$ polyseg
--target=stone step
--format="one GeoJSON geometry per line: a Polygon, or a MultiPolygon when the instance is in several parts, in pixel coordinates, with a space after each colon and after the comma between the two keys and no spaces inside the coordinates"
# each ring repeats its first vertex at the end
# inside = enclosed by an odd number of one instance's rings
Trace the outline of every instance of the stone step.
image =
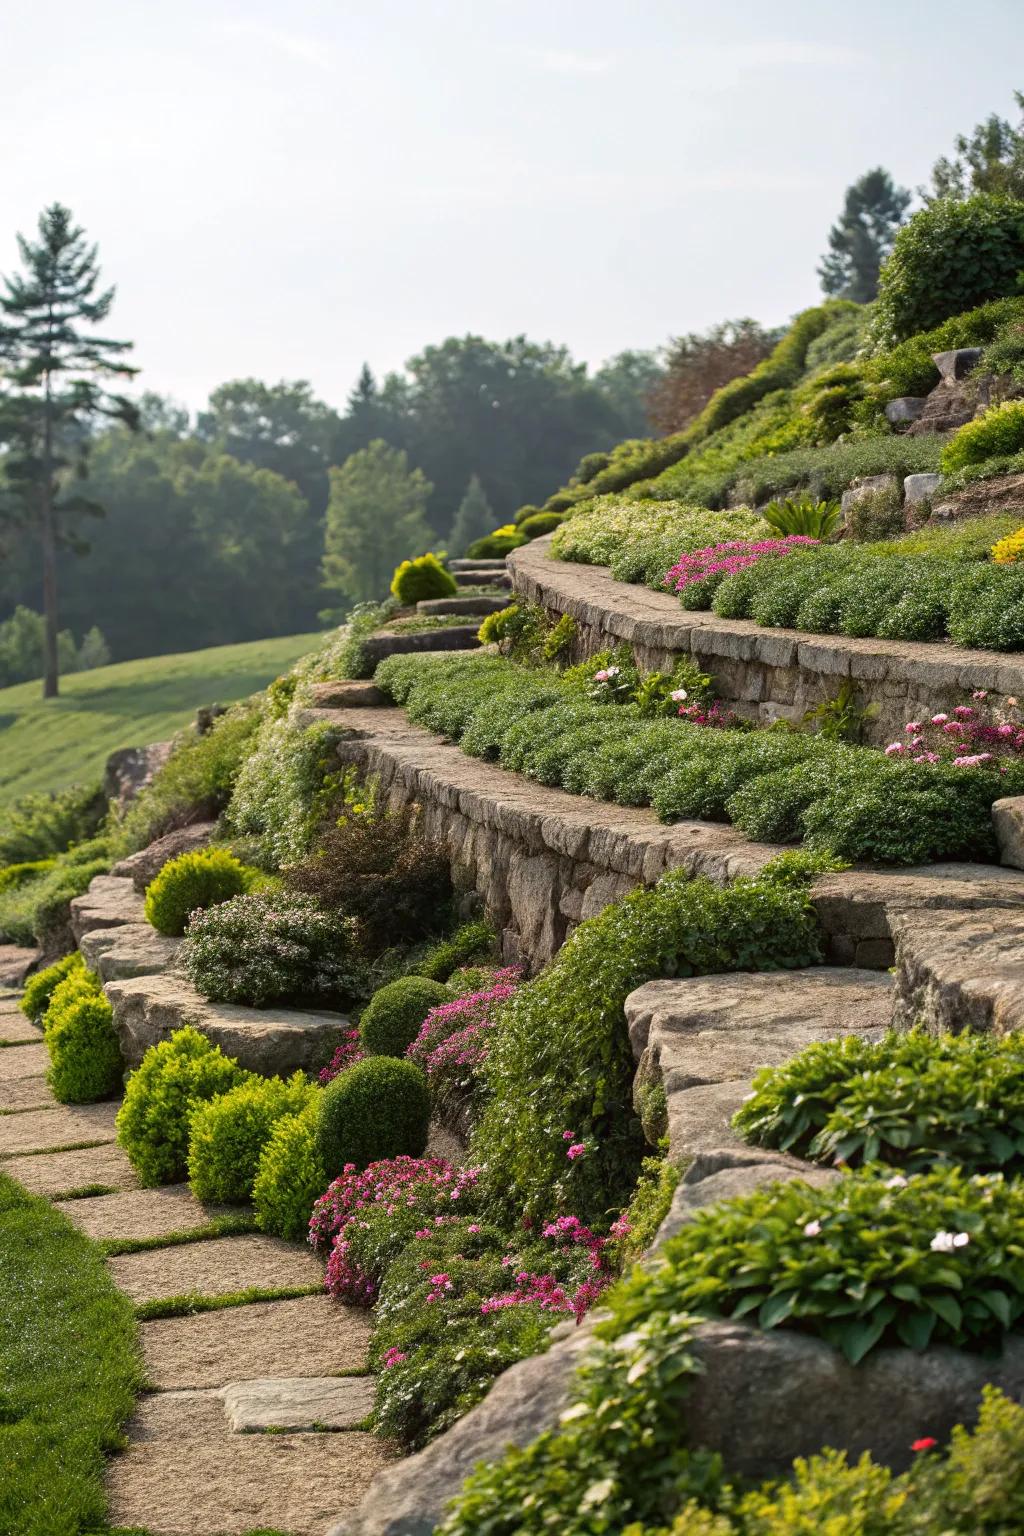
{"type": "Polygon", "coordinates": [[[368,665],[374,667],[387,656],[396,654],[461,651],[474,649],[479,646],[478,632],[479,623],[445,626],[436,629],[407,632],[396,632],[385,629],[375,632],[362,642],[362,650],[368,665]]]}
{"type": "Polygon", "coordinates": [[[21,1154],[60,1150],[88,1144],[98,1144],[114,1141],[117,1103],[104,1103],[57,1107],[0,1118],[0,1159],[12,1158],[21,1154]]]}
{"type": "Polygon", "coordinates": [[[466,557],[448,561],[448,570],[453,573],[459,573],[470,571],[503,572],[506,568],[505,558],[478,558],[466,557]]]}
{"type": "Polygon", "coordinates": [[[147,1377],[155,1390],[216,1388],[237,1377],[354,1372],[365,1368],[371,1328],[369,1310],[343,1305],[325,1294],[321,1294],[227,1308],[143,1322],[139,1329],[147,1377]]]}
{"type": "Polygon", "coordinates": [[[86,893],[71,901],[71,926],[76,942],[81,943],[83,935],[99,928],[112,928],[125,924],[137,925],[145,922],[144,899],[131,878],[102,875],[93,879],[86,893]]]}
{"type": "Polygon", "coordinates": [[[1024,909],[1013,907],[937,912],[908,911],[893,917],[892,926],[895,942],[896,994],[894,1020],[901,1027],[909,1028],[919,1021],[932,1030],[972,1029],[1001,1034],[1024,1027],[1024,909]]]}
{"type": "Polygon", "coordinates": [[[11,944],[0,944],[0,986],[20,988],[28,974],[38,962],[40,953],[38,949],[11,944]]]}
{"type": "Polygon", "coordinates": [[[44,1074],[49,1065],[49,1055],[44,1044],[38,1040],[31,1043],[9,1045],[0,1050],[0,1085],[14,1082],[19,1079],[34,1077],[44,1074]]]}
{"type": "Polygon", "coordinates": [[[186,1184],[140,1189],[102,1196],[80,1198],[57,1204],[59,1208],[89,1237],[95,1240],[134,1240],[163,1237],[207,1225],[217,1217],[237,1213],[224,1206],[204,1205],[194,1197],[186,1184]]]}
{"type": "Polygon", "coordinates": [[[485,567],[475,567],[453,573],[457,586],[486,586],[502,588],[510,588],[512,584],[510,575],[501,561],[502,569],[498,570],[485,567]]]}
{"type": "Polygon", "coordinates": [[[31,1110],[49,1108],[55,1106],[57,1102],[44,1076],[40,1074],[18,1078],[0,1083],[0,1115],[21,1113],[31,1110]]]}
{"type": "Polygon", "coordinates": [[[12,1010],[0,1015],[0,1048],[16,1047],[39,1042],[41,1038],[41,1030],[30,1022],[20,1010],[12,1010]]]}
{"type": "MultiPolygon", "coordinates": [[[[114,1142],[78,1149],[12,1157],[1,1165],[3,1170],[34,1194],[56,1199],[86,1188],[133,1189],[138,1187],[138,1178],[126,1155],[114,1142]]],[[[29,1118],[28,1114],[11,1118],[29,1118]]],[[[0,1119],[0,1129],[7,1122],[0,1119]]]]}
{"type": "Polygon", "coordinates": [[[311,703],[314,708],[335,710],[342,709],[376,707],[386,702],[386,697],[371,681],[353,680],[338,680],[313,684],[309,690],[311,703]]]}
{"type": "Polygon", "coordinates": [[[371,1378],[361,1376],[303,1377],[291,1376],[232,1381],[218,1391],[231,1430],[236,1433],[250,1433],[267,1431],[286,1432],[337,1431],[357,1428],[373,1409],[374,1385],[371,1378]]]}
{"type": "Polygon", "coordinates": [[[204,821],[173,830],[142,849],[124,858],[113,866],[110,873],[113,877],[130,878],[138,891],[144,891],[168,861],[184,853],[198,850],[208,845],[217,833],[216,821],[204,821]]]}
{"type": "Polygon", "coordinates": [[[87,965],[105,982],[154,974],[167,969],[173,962],[181,942],[180,938],[160,934],[147,922],[130,922],[108,927],[94,927],[82,932],[78,944],[87,965]]]}
{"type": "Polygon", "coordinates": [[[418,613],[429,616],[451,614],[476,614],[484,616],[501,611],[510,604],[507,596],[488,596],[478,595],[472,596],[421,600],[416,605],[418,613]]]}
{"type": "Polygon", "coordinates": [[[216,1297],[255,1287],[281,1289],[323,1284],[323,1266],[310,1250],[264,1235],[244,1235],[206,1240],[116,1256],[107,1261],[116,1284],[136,1303],[159,1301],[183,1295],[216,1297]]]}

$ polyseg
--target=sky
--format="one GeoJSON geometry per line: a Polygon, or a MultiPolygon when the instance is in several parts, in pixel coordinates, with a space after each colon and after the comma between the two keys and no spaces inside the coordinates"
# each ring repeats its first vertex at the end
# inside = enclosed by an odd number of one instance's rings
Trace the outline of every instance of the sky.
{"type": "Polygon", "coordinates": [[[1013,117],[1013,88],[1024,88],[1023,0],[798,0],[248,0],[34,0],[0,6],[0,273],[16,265],[15,231],[31,231],[42,205],[64,201],[99,244],[104,275],[119,291],[107,334],[133,339],[141,384],[198,408],[226,378],[303,379],[340,408],[364,360],[380,375],[450,333],[555,340],[594,365],[623,349],[660,347],[670,336],[747,314],[774,326],[818,297],[816,268],[848,183],[879,163],[910,188],[925,182],[933,161],[990,111],[1013,117]]]}

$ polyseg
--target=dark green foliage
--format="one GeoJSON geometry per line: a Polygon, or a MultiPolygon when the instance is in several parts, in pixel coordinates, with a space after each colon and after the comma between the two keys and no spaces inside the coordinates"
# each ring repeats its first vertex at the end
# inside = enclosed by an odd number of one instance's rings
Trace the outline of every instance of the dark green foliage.
{"type": "Polygon", "coordinates": [[[318,1149],[329,1180],[340,1174],[348,1163],[363,1167],[376,1160],[404,1155],[419,1157],[427,1146],[430,1118],[430,1097],[425,1074],[411,1062],[383,1056],[359,1060],[329,1083],[322,1096],[318,1129],[318,1149]]]}
{"type": "Polygon", "coordinates": [[[118,1037],[113,1024],[113,1012],[97,977],[83,967],[73,968],[53,990],[43,1022],[44,1037],[51,1063],[46,1080],[61,1103],[88,1103],[108,1097],[120,1087],[124,1070],[118,1037]]]}
{"type": "Polygon", "coordinates": [[[305,1241],[312,1208],[328,1181],[318,1147],[319,1095],[312,1091],[308,1101],[298,1114],[285,1115],[274,1122],[260,1157],[252,1194],[257,1226],[263,1231],[292,1242],[305,1241]]]}
{"type": "Polygon", "coordinates": [[[763,509],[764,520],[782,536],[800,535],[822,540],[827,539],[837,528],[840,516],[840,503],[834,502],[816,501],[808,496],[799,496],[771,502],[763,509]]]}
{"type": "Polygon", "coordinates": [[[250,883],[253,873],[227,850],[211,848],[183,854],[168,861],[146,889],[145,912],[148,921],[161,933],[174,936],[183,934],[193,913],[216,905],[244,892],[250,883]]]}
{"type": "Polygon", "coordinates": [[[934,328],[911,336],[890,349],[877,353],[863,364],[866,375],[875,384],[880,402],[904,395],[926,395],[939,383],[940,375],[932,357],[935,353],[964,347],[985,346],[1000,336],[1009,333],[1024,320],[1024,297],[1010,297],[996,300],[953,316],[934,328]]]}
{"type": "Polygon", "coordinates": [[[812,1044],[780,1067],[762,1069],[754,1079],[754,1093],[735,1116],[734,1125],[748,1140],[830,1163],[840,1159],[851,1166],[878,1160],[911,1172],[925,1171],[939,1163],[953,1164],[968,1172],[1018,1174],[1024,1166],[1024,1042],[1019,1035],[997,1037],[967,1033],[937,1037],[920,1029],[872,1043],[858,1036],[812,1044]]]}
{"type": "Polygon", "coordinates": [[[84,893],[95,876],[108,872],[111,862],[108,839],[97,838],[81,844],[56,858],[49,868],[0,894],[0,932],[8,941],[29,946],[38,945],[47,956],[59,955],[70,949],[74,942],[70,927],[70,904],[73,898],[84,893]]]}
{"type": "Polygon", "coordinates": [[[365,946],[371,951],[421,940],[446,925],[452,891],[448,850],[419,831],[412,811],[352,813],[343,807],[339,821],[323,829],[311,855],[287,871],[287,880],[296,890],[314,895],[328,908],[356,921],[365,946]]]}
{"type": "Polygon", "coordinates": [[[523,1210],[536,1218],[560,1210],[597,1220],[612,1206],[624,1203],[634,1182],[642,1150],[640,1127],[630,1105],[635,1064],[624,1025],[623,1004],[630,991],[652,978],[806,965],[820,958],[818,928],[803,888],[778,881],[769,874],[722,889],[672,872],[651,889],[636,891],[580,925],[542,974],[519,989],[505,1007],[484,1068],[488,1101],[472,1142],[472,1159],[490,1169],[489,1194],[493,1209],[516,1220],[523,1210]],[[568,1160],[565,1133],[586,1147],[586,1154],[568,1160]]]}
{"type": "Polygon", "coordinates": [[[74,1536],[106,1528],[105,1457],[122,1447],[122,1431],[144,1379],[131,1303],[115,1286],[99,1247],[88,1240],[70,1220],[46,1201],[27,1194],[11,1180],[0,1175],[0,1359],[3,1363],[0,1397],[0,1528],[14,1536],[74,1536]]]}
{"type": "Polygon", "coordinates": [[[54,963],[30,976],[26,982],[20,1006],[25,1015],[35,1023],[41,1024],[48,1007],[55,988],[70,975],[85,969],[85,962],[80,952],[75,950],[54,963]]]}
{"type": "Polygon", "coordinates": [[[877,294],[880,267],[888,254],[912,196],[906,189],[897,188],[888,172],[880,167],[868,172],[847,189],[843,212],[829,233],[829,250],[818,269],[824,293],[863,304],[869,303],[877,294]]]}
{"type": "Polygon", "coordinates": [[[454,577],[449,573],[434,554],[428,553],[418,557],[404,560],[396,569],[391,582],[391,594],[404,606],[413,606],[421,600],[444,598],[456,594],[458,590],[454,577]]]}
{"type": "Polygon", "coordinates": [[[449,992],[443,984],[420,975],[412,975],[397,979],[376,991],[360,1018],[359,1031],[364,1048],[371,1054],[398,1057],[404,1056],[406,1049],[416,1037],[422,1022],[431,1009],[449,1000],[449,992]]]}
{"type": "Polygon", "coordinates": [[[342,1007],[359,994],[363,983],[363,968],[353,924],[326,909],[313,897],[285,892],[265,891],[239,896],[193,915],[180,955],[182,968],[199,991],[212,1001],[267,1007],[276,1003],[326,1007],[342,1007]]]}
{"type": "MultiPolygon", "coordinates": [[[[976,125],[969,136],[958,133],[954,141],[954,158],[941,157],[932,169],[932,195],[922,194],[930,201],[936,198],[964,198],[975,192],[995,193],[1017,198],[1024,198],[1024,122],[1015,128],[1009,121],[992,112],[983,122],[976,125]]],[[[1024,112],[1024,94],[1015,90],[1014,97],[1018,110],[1024,112]]]]}
{"type": "MultiPolygon", "coordinates": [[[[495,516],[478,476],[474,473],[471,477],[454,517],[448,546],[454,555],[461,556],[476,539],[484,537],[495,524],[495,516]]],[[[516,522],[520,521],[517,513],[516,522]]]]}
{"type": "Polygon", "coordinates": [[[195,1106],[189,1122],[188,1175],[193,1194],[201,1201],[236,1203],[250,1199],[264,1149],[268,1144],[275,1124],[287,1116],[297,1116],[320,1092],[298,1071],[287,1082],[279,1078],[252,1077],[225,1092],[195,1106]]]}
{"type": "Polygon", "coordinates": [[[502,528],[474,541],[466,551],[467,558],[486,559],[503,558],[516,548],[527,542],[526,536],[516,528],[511,527],[507,530],[502,528]]]}
{"type": "Polygon", "coordinates": [[[890,346],[986,302],[1020,293],[1019,278],[1024,262],[1024,203],[1009,198],[982,193],[961,202],[942,200],[916,213],[897,235],[892,252],[881,273],[875,323],[878,339],[890,346]]]}
{"type": "Polygon", "coordinates": [[[519,530],[529,540],[551,533],[564,521],[564,514],[549,512],[537,512],[517,523],[519,530]]]}
{"type": "Polygon", "coordinates": [[[197,1104],[226,1092],[248,1079],[248,1074],[197,1031],[190,1027],[173,1032],[170,1039],[148,1049],[137,1069],[128,1078],[124,1100],[117,1116],[117,1138],[145,1187],[182,1181],[187,1175],[188,1131],[191,1112],[197,1104]]]}
{"type": "Polygon", "coordinates": [[[497,958],[497,943],[493,928],[486,920],[478,919],[463,924],[450,937],[437,941],[415,965],[415,974],[438,981],[444,982],[461,967],[474,962],[489,961],[497,958]]]}
{"type": "Polygon", "coordinates": [[[960,645],[1005,651],[1024,651],[1024,566],[1014,565],[976,565],[959,577],[949,593],[947,626],[950,638],[960,645]]]}

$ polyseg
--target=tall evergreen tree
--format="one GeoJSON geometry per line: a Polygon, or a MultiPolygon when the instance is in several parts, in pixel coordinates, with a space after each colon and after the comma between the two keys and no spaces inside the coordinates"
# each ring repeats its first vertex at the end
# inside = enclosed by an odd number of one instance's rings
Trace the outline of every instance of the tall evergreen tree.
{"type": "Polygon", "coordinates": [[[832,296],[867,304],[877,296],[879,271],[888,254],[911,200],[911,192],[895,186],[888,170],[878,167],[869,171],[847,189],[843,211],[829,233],[829,249],[818,269],[823,291],[832,296]]]}
{"type": "Polygon", "coordinates": [[[425,518],[425,509],[432,487],[418,467],[410,471],[406,454],[378,439],[350,456],[341,467],[330,470],[331,491],[327,509],[323,570],[324,586],[351,603],[384,597],[396,566],[401,560],[426,553],[435,537],[425,518]]]}
{"type": "Polygon", "coordinates": [[[479,477],[474,473],[471,477],[464,495],[456,512],[449,541],[451,552],[458,557],[464,555],[470,544],[492,531],[495,525],[495,517],[479,477]]]}
{"type": "Polygon", "coordinates": [[[24,271],[6,278],[0,298],[0,359],[6,367],[8,388],[0,404],[0,440],[8,444],[7,482],[17,497],[21,518],[36,529],[41,547],[44,620],[44,698],[57,696],[59,667],[57,581],[57,549],[62,536],[61,516],[99,510],[71,491],[75,472],[82,469],[91,424],[101,416],[134,424],[137,412],[128,400],[105,389],[105,381],[138,372],[122,359],[132,344],[95,335],[91,329],[107,319],[116,293],[113,287],[100,291],[96,245],[89,245],[68,209],[55,202],[38,218],[38,242],[17,236],[24,271]]]}

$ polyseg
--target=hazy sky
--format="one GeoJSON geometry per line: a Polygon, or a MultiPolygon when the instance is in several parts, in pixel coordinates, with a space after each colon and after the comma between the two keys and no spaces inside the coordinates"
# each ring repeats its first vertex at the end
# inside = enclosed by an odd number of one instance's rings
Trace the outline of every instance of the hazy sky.
{"type": "Polygon", "coordinates": [[[0,7],[0,272],[15,262],[14,230],[31,228],[42,204],[64,200],[100,244],[105,276],[119,285],[111,333],[134,339],[143,384],[198,406],[213,386],[229,377],[304,378],[340,406],[365,358],[380,373],[451,332],[559,340],[590,362],[743,313],[776,324],[817,296],[816,265],[848,182],[879,162],[910,187],[925,180],[933,160],[991,109],[1012,116],[1012,89],[1024,86],[1024,0],[700,0],[172,0],[2,0],[0,7]]]}

